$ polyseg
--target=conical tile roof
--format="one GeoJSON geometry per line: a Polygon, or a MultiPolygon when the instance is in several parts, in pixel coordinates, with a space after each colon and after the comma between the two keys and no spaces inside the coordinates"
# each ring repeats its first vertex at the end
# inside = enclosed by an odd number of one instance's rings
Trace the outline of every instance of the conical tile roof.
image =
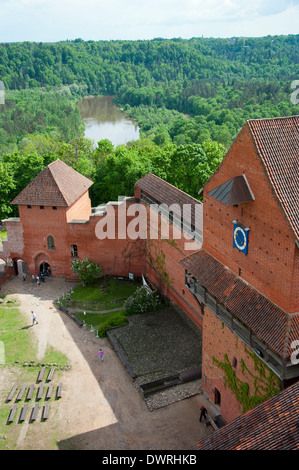
{"type": "Polygon", "coordinates": [[[12,202],[12,204],[21,205],[34,205],[67,207],[72,205],[82,194],[86,192],[93,182],[70,167],[62,161],[58,159],[47,166],[42,172],[37,175],[29,185],[20,192],[12,202]]]}

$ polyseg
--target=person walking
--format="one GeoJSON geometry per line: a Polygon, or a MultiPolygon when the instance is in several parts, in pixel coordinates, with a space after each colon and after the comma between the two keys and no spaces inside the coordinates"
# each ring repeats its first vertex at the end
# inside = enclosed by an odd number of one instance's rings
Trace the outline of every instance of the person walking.
{"type": "Polygon", "coordinates": [[[103,357],[104,353],[101,348],[98,353],[99,355],[100,361],[102,362],[103,361],[103,357]]]}
{"type": "Polygon", "coordinates": [[[207,411],[205,407],[203,406],[201,406],[200,418],[199,421],[200,421],[200,423],[203,416],[206,420],[206,415],[207,411]]]}
{"type": "Polygon", "coordinates": [[[30,312],[32,313],[32,325],[36,324],[34,323],[38,324],[38,322],[36,318],[36,315],[34,311],[30,312]]]}

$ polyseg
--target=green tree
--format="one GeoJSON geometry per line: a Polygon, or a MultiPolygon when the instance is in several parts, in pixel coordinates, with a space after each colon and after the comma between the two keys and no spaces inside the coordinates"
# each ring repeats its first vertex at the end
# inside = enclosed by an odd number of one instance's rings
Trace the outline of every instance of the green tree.
{"type": "Polygon", "coordinates": [[[87,285],[92,283],[102,276],[102,268],[97,264],[93,262],[88,258],[86,258],[82,260],[74,260],[72,264],[72,268],[73,272],[79,274],[79,278],[83,284],[87,285]]]}
{"type": "Polygon", "coordinates": [[[214,173],[223,159],[226,153],[226,148],[221,144],[211,140],[212,139],[210,139],[203,141],[202,146],[202,147],[206,155],[209,168],[210,176],[214,173]]]}
{"type": "Polygon", "coordinates": [[[7,167],[0,160],[0,220],[7,218],[12,211],[12,208],[9,203],[9,196],[11,192],[15,187],[12,176],[10,175],[7,167]]]}
{"type": "Polygon", "coordinates": [[[207,163],[207,158],[202,146],[198,144],[179,145],[171,157],[171,166],[170,173],[168,177],[169,182],[197,199],[198,193],[204,182],[202,181],[206,179],[207,163]]]}
{"type": "Polygon", "coordinates": [[[99,167],[96,172],[93,179],[94,183],[90,192],[93,206],[112,200],[118,200],[118,196],[132,196],[134,193],[134,185],[137,180],[149,172],[153,169],[151,158],[147,152],[147,147],[136,148],[136,146],[128,147],[124,145],[119,145],[112,154],[108,155],[99,167]]]}
{"type": "Polygon", "coordinates": [[[101,139],[97,144],[97,146],[93,154],[93,158],[94,162],[96,168],[102,163],[109,154],[113,153],[114,149],[114,147],[112,143],[109,139],[101,139]]]}

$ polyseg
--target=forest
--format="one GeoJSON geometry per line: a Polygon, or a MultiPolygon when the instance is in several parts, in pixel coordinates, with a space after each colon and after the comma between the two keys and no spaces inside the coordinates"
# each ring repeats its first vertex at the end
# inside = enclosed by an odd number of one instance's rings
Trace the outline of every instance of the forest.
{"type": "Polygon", "coordinates": [[[157,39],[141,41],[84,41],[79,39],[54,43],[0,43],[0,78],[5,88],[5,102],[0,105],[0,220],[18,214],[10,202],[49,162],[59,158],[93,180],[91,191],[92,204],[96,205],[115,198],[119,195],[132,195],[135,180],[151,171],[195,197],[208,178],[215,170],[246,120],[253,118],[265,118],[298,114],[298,105],[291,101],[291,82],[298,79],[299,35],[258,37],[254,38],[227,38],[157,39]],[[84,125],[77,106],[79,99],[89,95],[113,95],[116,104],[127,114],[137,120],[142,135],[139,141],[115,147],[106,139],[100,141],[95,148],[84,136],[84,125]]]}

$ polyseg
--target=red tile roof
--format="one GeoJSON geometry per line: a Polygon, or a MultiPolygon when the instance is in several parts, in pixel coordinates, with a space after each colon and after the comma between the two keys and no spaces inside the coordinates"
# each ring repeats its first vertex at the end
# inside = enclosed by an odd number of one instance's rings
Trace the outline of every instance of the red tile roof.
{"type": "Polygon", "coordinates": [[[245,414],[240,416],[236,419],[222,428],[214,432],[200,441],[197,446],[199,450],[299,450],[299,381],[253,409],[245,414]]]}
{"type": "Polygon", "coordinates": [[[62,207],[67,207],[71,205],[93,184],[92,181],[82,175],[58,159],[47,166],[41,173],[37,175],[29,185],[21,191],[12,202],[12,204],[23,205],[64,206],[62,207]]]}
{"type": "Polygon", "coordinates": [[[151,173],[149,173],[135,183],[135,187],[140,188],[144,194],[155,200],[159,204],[166,204],[169,208],[172,204],[176,204],[180,207],[181,215],[183,215],[183,207],[190,206],[190,210],[189,215],[186,210],[185,215],[189,222],[191,217],[191,224],[195,226],[200,231],[202,231],[202,203],[164,180],[151,173]],[[195,212],[195,206],[199,209],[200,217],[196,217],[195,212]]]}
{"type": "Polygon", "coordinates": [[[183,265],[188,272],[197,279],[208,292],[233,315],[249,328],[260,340],[264,341],[271,350],[282,358],[289,360],[293,350],[291,346],[293,340],[298,339],[299,327],[299,314],[289,315],[222,264],[204,250],[200,250],[182,259],[179,263],[183,265]]]}
{"type": "Polygon", "coordinates": [[[299,116],[278,118],[250,120],[247,123],[258,153],[261,159],[269,179],[280,204],[284,211],[288,221],[299,240],[299,116]]]}

